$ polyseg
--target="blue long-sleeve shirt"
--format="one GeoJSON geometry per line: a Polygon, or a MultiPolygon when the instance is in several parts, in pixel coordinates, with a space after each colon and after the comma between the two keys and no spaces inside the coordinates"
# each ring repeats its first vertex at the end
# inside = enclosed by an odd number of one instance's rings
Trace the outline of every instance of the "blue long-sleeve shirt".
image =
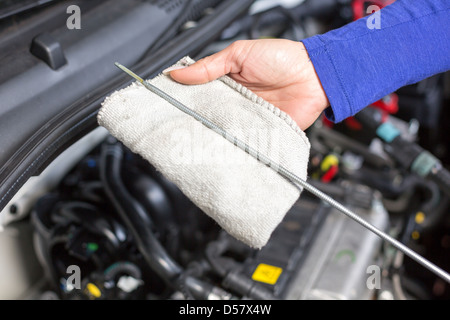
{"type": "Polygon", "coordinates": [[[406,85],[412,84],[436,74],[450,70],[450,0],[399,0],[377,12],[379,16],[369,16],[358,20],[338,29],[302,40],[307,50],[332,107],[326,109],[325,114],[332,121],[339,122],[355,114],[368,105],[406,85]]]}

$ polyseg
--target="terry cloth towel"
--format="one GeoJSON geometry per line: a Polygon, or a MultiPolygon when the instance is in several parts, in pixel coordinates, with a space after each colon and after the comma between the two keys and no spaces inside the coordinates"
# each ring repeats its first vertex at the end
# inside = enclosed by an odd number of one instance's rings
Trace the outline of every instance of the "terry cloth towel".
{"type": "MultiPolygon", "coordinates": [[[[98,122],[127,147],[147,160],[167,178],[177,185],[188,198],[232,236],[254,248],[262,248],[268,241],[272,233],[299,197],[301,191],[276,172],[243,151],[215,132],[136,82],[106,98],[98,114],[98,122]]],[[[149,82],[200,114],[303,179],[306,179],[310,145],[306,135],[288,115],[227,76],[203,85],[182,85],[172,80],[170,76],[159,75],[149,82]]],[[[176,65],[189,65],[195,61],[186,56],[176,65]]]]}

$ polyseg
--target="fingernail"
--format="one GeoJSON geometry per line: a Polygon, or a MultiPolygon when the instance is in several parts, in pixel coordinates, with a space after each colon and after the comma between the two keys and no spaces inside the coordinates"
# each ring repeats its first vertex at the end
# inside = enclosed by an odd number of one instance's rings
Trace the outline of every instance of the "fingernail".
{"type": "Polygon", "coordinates": [[[187,67],[188,66],[174,66],[170,67],[162,71],[163,74],[165,75],[169,75],[170,73],[171,72],[177,70],[183,69],[187,67]]]}

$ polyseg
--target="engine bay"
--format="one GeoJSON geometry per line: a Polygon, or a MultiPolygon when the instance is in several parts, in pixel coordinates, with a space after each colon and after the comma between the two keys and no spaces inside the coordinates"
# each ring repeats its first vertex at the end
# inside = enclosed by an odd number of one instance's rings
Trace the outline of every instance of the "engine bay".
{"type": "MultiPolygon", "coordinates": [[[[305,196],[293,207],[273,234],[269,243],[260,250],[252,249],[232,238],[196,207],[169,181],[144,160],[129,151],[113,138],[110,137],[78,164],[62,181],[57,190],[39,199],[32,213],[31,220],[37,235],[35,243],[40,260],[52,279],[52,287],[59,287],[58,295],[67,298],[139,299],[156,297],[164,299],[209,299],[215,296],[221,299],[294,299],[326,296],[351,299],[370,294],[365,287],[365,265],[373,264],[381,243],[378,238],[312,197],[305,196]],[[83,277],[81,289],[77,290],[67,285],[69,276],[67,266],[78,266],[83,277]],[[315,270],[317,279],[306,289],[304,276],[311,283],[311,274],[300,275],[301,266],[315,270]],[[175,285],[180,279],[186,277],[183,292],[175,285]],[[95,297],[91,291],[94,286],[100,290],[101,296],[95,297]],[[119,213],[123,209],[129,220],[125,222],[119,213]],[[353,265],[357,259],[366,263],[353,265]],[[352,291],[345,290],[352,281],[352,291]],[[331,285],[327,277],[336,278],[331,285]],[[136,284],[127,288],[123,283],[136,284]],[[112,193],[104,192],[111,187],[112,193]]],[[[387,228],[387,215],[380,201],[372,190],[354,184],[340,187],[349,195],[357,191],[360,199],[353,204],[358,211],[381,228],[387,228]]],[[[346,203],[352,204],[347,195],[346,203]]]]}

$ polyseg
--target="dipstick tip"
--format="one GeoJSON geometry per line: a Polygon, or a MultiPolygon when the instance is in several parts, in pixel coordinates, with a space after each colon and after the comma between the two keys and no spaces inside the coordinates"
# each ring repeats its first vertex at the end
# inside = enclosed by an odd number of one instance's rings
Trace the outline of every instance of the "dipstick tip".
{"type": "Polygon", "coordinates": [[[115,65],[123,71],[140,82],[143,83],[144,81],[143,79],[130,70],[124,66],[117,62],[115,62],[115,65]]]}

